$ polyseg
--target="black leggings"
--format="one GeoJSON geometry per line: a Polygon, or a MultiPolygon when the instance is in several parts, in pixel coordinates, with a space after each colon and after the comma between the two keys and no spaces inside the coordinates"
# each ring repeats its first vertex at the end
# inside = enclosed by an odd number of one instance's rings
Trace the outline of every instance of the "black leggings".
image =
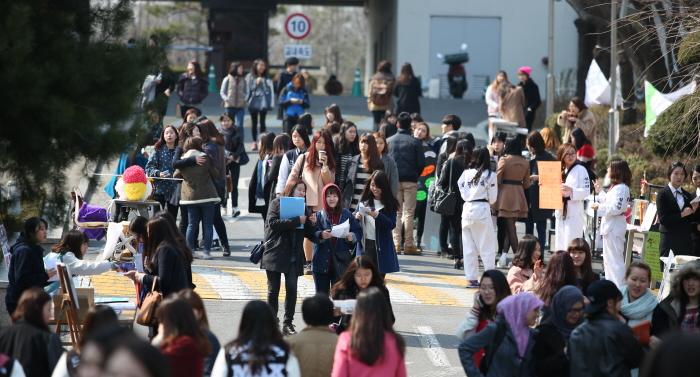
{"type": "MultiPolygon", "coordinates": [[[[240,165],[234,162],[227,165],[227,169],[231,177],[232,185],[232,190],[230,194],[231,198],[232,206],[234,207],[238,207],[238,184],[240,176],[240,165]]],[[[226,207],[226,202],[224,202],[224,207],[226,207]]]]}
{"type": "Polygon", "coordinates": [[[518,240],[516,228],[516,222],[517,218],[503,218],[503,222],[505,234],[504,243],[502,251],[504,253],[508,253],[508,249],[512,249],[515,254],[517,251],[518,240]]]}
{"type": "Polygon", "coordinates": [[[372,111],[373,118],[374,124],[374,130],[376,133],[379,129],[379,125],[384,117],[386,111],[384,110],[379,110],[377,111],[372,111]]]}
{"type": "Polygon", "coordinates": [[[445,254],[449,254],[448,235],[449,234],[450,243],[452,244],[452,255],[459,259],[462,254],[461,239],[461,213],[457,214],[454,214],[450,216],[441,215],[441,221],[439,231],[439,240],[441,252],[445,254]]]}
{"type": "MultiPolygon", "coordinates": [[[[288,268],[288,271],[284,273],[285,277],[285,287],[286,291],[284,309],[285,307],[284,320],[284,324],[291,324],[294,316],[297,296],[297,283],[298,277],[296,264],[293,261],[288,268]]],[[[268,287],[267,300],[268,304],[272,307],[273,312],[277,315],[279,305],[278,301],[281,284],[281,272],[272,271],[266,270],[268,287]]]]}
{"type": "Polygon", "coordinates": [[[258,115],[260,122],[260,133],[266,132],[266,116],[267,110],[258,111],[254,111],[250,110],[249,111],[251,117],[251,121],[252,135],[253,141],[257,141],[258,133],[258,115]]]}
{"type": "Polygon", "coordinates": [[[213,224],[219,238],[219,241],[224,251],[229,251],[229,245],[227,233],[226,229],[225,224],[221,215],[221,205],[217,205],[214,211],[214,215],[213,224]]]}
{"type": "Polygon", "coordinates": [[[421,247],[422,243],[422,237],[424,232],[426,212],[427,206],[427,200],[423,200],[416,203],[415,213],[415,217],[417,221],[417,228],[416,245],[421,247]]]}

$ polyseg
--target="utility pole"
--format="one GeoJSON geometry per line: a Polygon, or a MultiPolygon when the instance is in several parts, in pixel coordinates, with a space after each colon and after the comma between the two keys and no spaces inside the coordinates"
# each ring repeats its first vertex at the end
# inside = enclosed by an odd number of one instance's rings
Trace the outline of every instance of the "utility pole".
{"type": "Polygon", "coordinates": [[[610,97],[610,101],[611,105],[609,113],[608,152],[608,158],[610,158],[616,153],[616,145],[618,136],[619,118],[617,98],[617,92],[619,89],[617,86],[617,67],[618,63],[617,48],[617,18],[618,0],[611,0],[611,44],[610,52],[611,56],[610,73],[610,97]]]}
{"type": "Polygon", "coordinates": [[[555,0],[548,0],[548,44],[547,89],[546,115],[549,116],[554,113],[554,102],[555,98],[554,89],[555,84],[554,79],[554,25],[555,17],[554,4],[555,0]]]}

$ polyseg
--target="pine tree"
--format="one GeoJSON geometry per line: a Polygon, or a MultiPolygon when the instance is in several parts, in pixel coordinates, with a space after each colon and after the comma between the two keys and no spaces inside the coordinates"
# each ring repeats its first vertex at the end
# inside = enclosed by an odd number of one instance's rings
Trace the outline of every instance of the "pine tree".
{"type": "Polygon", "coordinates": [[[125,30],[132,18],[131,1],[92,2],[88,0],[24,0],[20,1],[2,1],[0,22],[0,172],[19,183],[23,200],[47,202],[49,208],[60,209],[49,214],[56,218],[66,202],[64,188],[67,167],[81,157],[89,161],[112,158],[134,141],[136,135],[144,133],[143,122],[136,121],[140,86],[146,74],[152,71],[161,53],[141,42],[126,44],[125,30]]]}

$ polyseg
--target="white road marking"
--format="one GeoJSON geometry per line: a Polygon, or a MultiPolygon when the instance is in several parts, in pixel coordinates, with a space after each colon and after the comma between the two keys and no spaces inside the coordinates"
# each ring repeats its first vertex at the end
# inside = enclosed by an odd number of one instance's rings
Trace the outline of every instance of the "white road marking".
{"type": "Polygon", "coordinates": [[[430,361],[436,367],[452,367],[446,355],[432,329],[430,326],[415,326],[414,329],[419,335],[419,339],[423,349],[425,350],[430,361]]]}
{"type": "Polygon", "coordinates": [[[214,291],[219,295],[221,299],[230,300],[258,300],[260,297],[249,289],[240,279],[233,275],[225,272],[218,269],[193,265],[192,268],[192,272],[205,279],[211,286],[214,291]]]}

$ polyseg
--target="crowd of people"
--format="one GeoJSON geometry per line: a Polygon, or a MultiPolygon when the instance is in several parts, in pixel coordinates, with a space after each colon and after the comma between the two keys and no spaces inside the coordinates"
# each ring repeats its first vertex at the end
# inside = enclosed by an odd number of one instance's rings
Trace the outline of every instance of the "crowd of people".
{"type": "MultiPolygon", "coordinates": [[[[288,58],[276,84],[267,76],[267,63],[256,59],[248,75],[241,64],[233,63],[219,90],[224,109],[216,124],[197,108],[207,91],[199,65],[192,61],[176,85],[183,124],[163,126],[144,169],[154,179],[153,197],[165,209],[149,219],[133,218],[129,228],[143,257],[144,272],[124,271],[117,262],[83,262],[88,240],[80,231],[69,231],[51,251],[77,275],[97,274],[111,270],[120,271],[138,287],[140,301],[153,289],[164,296],[149,327],[150,345],[119,326],[113,309],[97,305],[88,315],[80,346],[66,353],[48,328],[51,298],[42,290],[54,280],[55,270],[45,270],[40,243],[46,239],[46,221],[30,217],[12,250],[6,306],[15,324],[0,331],[0,352],[8,357],[4,367],[12,366],[29,376],[118,375],[151,376],[306,375],[333,376],[406,375],[404,338],[393,330],[395,318],[384,276],[400,270],[398,254],[422,255],[422,237],[428,208],[440,215],[439,254],[452,259],[456,269],[464,269],[466,288],[479,289],[472,308],[460,326],[459,357],[468,376],[549,376],[630,375],[647,359],[646,375],[653,376],[653,362],[667,362],[672,337],[700,332],[700,265],[689,264],[674,275],[670,296],[659,302],[650,290],[652,268],[638,261],[626,267],[624,253],[632,174],[626,160],[611,158],[604,180],[595,176],[595,119],[577,97],[558,118],[557,129],[530,130],[540,99],[528,66],[518,69],[521,86],[512,85],[503,71],[486,90],[489,118],[509,120],[528,130],[527,137],[507,135],[492,128],[489,146],[477,147],[473,134],[461,131],[462,119],[451,113],[442,118],[440,137],[431,137],[429,125],[420,117],[420,84],[408,63],[394,79],[389,61],[380,62],[368,88],[368,108],[374,117],[375,131],[363,133],[334,104],[325,108],[323,124],[315,130],[303,74],[297,73],[299,61],[288,58]],[[209,259],[216,237],[225,256],[231,255],[225,223],[227,200],[231,196],[234,217],[240,215],[237,190],[241,167],[249,160],[243,140],[243,117],[247,108],[252,120],[253,149],[257,154],[248,192],[248,212],[261,214],[265,226],[260,267],[267,275],[267,301],[250,301],[244,308],[236,338],[222,346],[209,329],[204,303],[193,290],[192,263],[195,258],[209,259]],[[561,209],[540,208],[538,161],[559,161],[556,174],[561,174],[561,209]],[[588,205],[601,219],[603,275],[593,272],[593,251],[587,241],[585,210],[588,205]],[[307,327],[298,333],[294,324],[298,279],[305,273],[313,276],[316,294],[302,302],[302,315],[307,327]],[[266,131],[265,116],[277,105],[284,129],[279,135],[266,131]],[[303,199],[304,209],[293,216],[285,216],[285,198],[303,199]],[[285,287],[284,315],[279,319],[279,298],[283,274],[285,287]],[[343,311],[333,301],[357,300],[353,311],[343,311]],[[515,223],[525,221],[526,235],[519,237],[515,223]],[[555,236],[549,245],[548,222],[555,236]],[[332,232],[347,223],[344,234],[332,232]],[[509,268],[507,275],[495,268],[509,268]]],[[[698,201],[681,187],[688,175],[684,164],[674,162],[668,169],[669,184],[656,197],[662,253],[691,254],[700,248],[698,201]]],[[[692,176],[700,191],[700,167],[696,167],[692,176]]]]}

